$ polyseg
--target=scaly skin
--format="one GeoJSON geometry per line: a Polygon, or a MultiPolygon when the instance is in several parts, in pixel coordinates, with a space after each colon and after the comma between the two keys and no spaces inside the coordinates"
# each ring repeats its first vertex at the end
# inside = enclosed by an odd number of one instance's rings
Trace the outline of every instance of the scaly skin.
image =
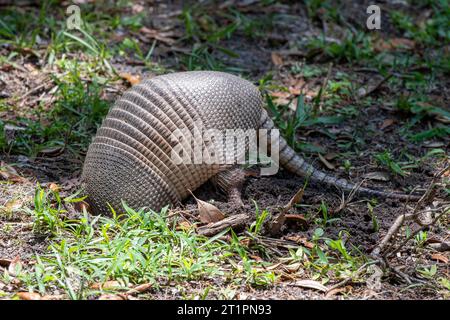
{"type": "MultiPolygon", "coordinates": [[[[169,74],[146,80],[131,88],[117,101],[104,120],[89,148],[83,168],[82,180],[88,195],[88,200],[94,212],[108,214],[110,210],[107,204],[116,209],[121,208],[121,199],[134,208],[148,207],[156,211],[169,204],[177,204],[209,179],[221,172],[235,168],[234,164],[200,163],[176,163],[171,156],[172,150],[180,143],[171,136],[177,129],[191,133],[194,137],[191,141],[182,140],[185,144],[182,149],[194,148],[195,132],[194,127],[202,126],[206,129],[224,130],[229,129],[273,129],[274,125],[263,108],[263,101],[258,89],[248,81],[226,73],[206,71],[194,71],[169,74]]],[[[280,138],[280,164],[286,169],[301,176],[310,175],[311,180],[339,187],[346,191],[353,189],[354,184],[317,170],[307,163],[288,146],[285,140],[280,138]]],[[[223,145],[213,139],[203,141],[197,137],[201,142],[202,151],[214,152],[220,159],[231,157],[235,159],[246,152],[248,145],[242,144],[231,146],[223,145]]],[[[409,195],[361,188],[359,192],[376,196],[408,199],[409,195]]],[[[222,178],[237,175],[220,174],[222,178]]],[[[236,187],[231,195],[236,198],[236,187]]]]}

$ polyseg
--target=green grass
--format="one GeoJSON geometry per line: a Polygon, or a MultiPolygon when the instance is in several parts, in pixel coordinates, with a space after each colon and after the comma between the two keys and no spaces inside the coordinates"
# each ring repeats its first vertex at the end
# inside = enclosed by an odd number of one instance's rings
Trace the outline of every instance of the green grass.
{"type": "MultiPolygon", "coordinates": [[[[193,228],[185,229],[176,228],[180,218],[175,217],[169,218],[169,212],[165,208],[161,212],[145,211],[136,211],[125,205],[122,213],[113,212],[112,217],[92,217],[85,212],[76,218],[68,218],[68,210],[72,210],[70,204],[81,201],[76,194],[62,200],[57,192],[37,187],[34,209],[29,211],[33,218],[34,233],[45,235],[51,239],[47,253],[36,257],[37,262],[31,270],[23,270],[19,277],[28,290],[48,294],[57,289],[61,289],[72,299],[79,299],[98,294],[98,290],[91,289],[92,284],[113,280],[120,281],[124,287],[150,282],[156,290],[162,286],[173,281],[180,283],[191,280],[218,281],[237,285],[246,284],[257,286],[270,285],[277,279],[274,273],[263,269],[267,262],[254,260],[249,254],[253,251],[242,243],[243,237],[232,233],[229,241],[223,240],[223,236],[230,232],[226,231],[211,238],[196,235],[193,228]]],[[[5,274],[1,281],[8,283],[8,279],[5,274]]],[[[258,225],[254,231],[258,233],[258,225]]]]}
{"type": "Polygon", "coordinates": [[[47,111],[41,108],[36,109],[33,116],[38,120],[33,120],[29,118],[18,118],[17,120],[4,122],[4,124],[8,123],[25,128],[17,132],[15,138],[10,145],[6,145],[6,141],[3,137],[3,150],[7,149],[9,152],[30,155],[36,155],[39,153],[51,148],[57,148],[66,149],[74,154],[78,154],[86,150],[92,136],[109,109],[110,104],[101,97],[101,92],[104,84],[100,84],[95,81],[88,83],[82,80],[79,70],[75,67],[67,76],[61,79],[54,78],[54,82],[57,84],[56,99],[51,110],[47,111]]]}

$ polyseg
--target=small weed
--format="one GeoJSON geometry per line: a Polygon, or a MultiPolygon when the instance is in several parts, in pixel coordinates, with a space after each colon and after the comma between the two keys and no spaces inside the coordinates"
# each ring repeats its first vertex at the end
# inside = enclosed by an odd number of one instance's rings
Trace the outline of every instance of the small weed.
{"type": "Polygon", "coordinates": [[[376,154],[375,157],[376,161],[381,165],[386,167],[387,168],[393,173],[402,176],[406,176],[406,173],[402,168],[398,162],[397,163],[389,151],[385,151],[384,152],[376,154]]]}

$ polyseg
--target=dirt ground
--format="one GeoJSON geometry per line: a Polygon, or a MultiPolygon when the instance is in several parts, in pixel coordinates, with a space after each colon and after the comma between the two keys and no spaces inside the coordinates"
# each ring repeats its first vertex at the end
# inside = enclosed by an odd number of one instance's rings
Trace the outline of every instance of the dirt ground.
{"type": "MultiPolygon", "coordinates": [[[[356,104],[359,112],[339,124],[317,124],[296,132],[296,140],[323,149],[323,155],[341,154],[343,143],[357,137],[359,144],[344,156],[330,157],[331,169],[318,156],[318,152],[303,152],[303,156],[318,168],[356,183],[365,179],[363,186],[380,189],[402,191],[414,189],[423,192],[432,182],[433,176],[448,164],[448,159],[432,158],[421,162],[404,176],[393,174],[373,160],[373,155],[388,150],[396,156],[406,151],[418,158],[424,157],[434,145],[448,152],[450,136],[437,137],[425,143],[413,143],[402,135],[402,128],[408,120],[408,115],[397,112],[387,103],[399,88],[389,84],[381,84],[369,102],[365,103],[349,99],[339,100],[337,108],[344,108],[350,104],[356,104]],[[367,173],[379,173],[382,179],[367,179],[367,173]],[[349,171],[344,168],[344,159],[352,163],[349,171]]],[[[340,73],[350,74],[355,86],[378,83],[384,76],[353,63],[331,59],[320,53],[310,57],[302,42],[307,37],[318,36],[325,30],[328,37],[339,37],[345,27],[319,20],[311,21],[304,4],[290,1],[255,8],[257,1],[238,1],[240,10],[253,19],[275,13],[274,26],[266,31],[265,36],[250,39],[241,34],[222,40],[220,45],[236,53],[239,57],[235,58],[216,51],[211,54],[233,68],[244,68],[246,77],[256,82],[270,72],[275,84],[284,85],[292,82],[292,66],[308,57],[306,64],[324,69],[322,75],[305,80],[308,88],[319,88],[325,77],[336,80],[340,73]],[[334,63],[327,77],[329,62],[334,63]],[[279,55],[283,62],[275,60],[279,55]]],[[[44,153],[33,156],[14,154],[5,150],[0,156],[3,164],[14,164],[18,174],[24,180],[0,184],[0,200],[3,206],[11,205],[13,214],[0,214],[0,259],[12,259],[19,255],[22,261],[31,260],[36,253],[44,253],[48,244],[48,239],[37,237],[32,231],[31,217],[25,213],[16,215],[14,206],[21,208],[31,204],[36,184],[48,186],[54,182],[62,187],[62,194],[69,194],[78,188],[84,153],[74,154],[68,152],[55,156],[44,153]]],[[[365,198],[355,198],[337,213],[333,213],[341,203],[341,192],[336,189],[310,184],[306,189],[301,204],[290,212],[304,215],[306,223],[291,221],[284,225],[278,238],[287,240],[294,236],[310,239],[314,234],[316,214],[322,202],[328,204],[331,217],[338,219],[324,229],[324,237],[335,238],[344,230],[347,243],[367,256],[377,246],[396,218],[405,212],[405,202],[380,198],[374,207],[380,229],[375,231],[365,198]]],[[[411,283],[405,282],[400,276],[390,274],[384,277],[379,290],[373,290],[362,284],[355,284],[343,295],[334,295],[331,299],[448,299],[449,296],[417,277],[416,266],[438,264],[440,277],[449,278],[448,251],[440,253],[446,259],[436,260],[436,252],[426,245],[418,250],[411,241],[388,262],[410,277],[411,283]]],[[[55,84],[48,80],[53,70],[32,54],[24,54],[18,60],[19,68],[1,67],[0,93],[12,108],[0,110],[2,119],[13,119],[40,105],[47,111],[53,106],[51,92],[55,84]],[[16,97],[20,97],[19,103],[12,103],[16,97]]],[[[276,209],[286,204],[304,184],[304,179],[282,170],[275,176],[249,178],[242,194],[246,207],[238,211],[255,215],[254,200],[260,208],[276,209]]],[[[144,7],[149,13],[143,21],[144,25],[158,30],[165,29],[173,31],[173,37],[179,36],[183,28],[176,14],[182,10],[182,4],[177,1],[137,1],[137,5],[144,7]]],[[[235,297],[239,299],[324,299],[325,293],[298,287],[287,281],[262,289],[243,286],[235,297]]],[[[340,8],[344,22],[363,29],[367,16],[365,9],[371,1],[344,1],[340,8]]],[[[168,46],[163,43],[155,48],[154,59],[169,70],[184,71],[176,53],[187,49],[179,45],[168,46]]],[[[450,76],[439,75],[427,95],[445,109],[450,111],[450,76]]],[[[229,215],[239,213],[228,205],[225,196],[215,191],[211,184],[207,183],[195,192],[196,197],[205,201],[212,200],[217,207],[229,215]]],[[[111,57],[112,64],[118,71],[152,77],[155,72],[127,57],[111,57]]],[[[448,215],[440,223],[429,227],[427,243],[449,242],[448,215]]],[[[404,36],[389,20],[382,18],[382,30],[377,30],[380,38],[399,38],[404,36]]],[[[129,86],[125,81],[111,84],[103,95],[112,102],[129,86]]],[[[394,4],[383,3],[383,10],[402,10],[418,17],[421,9],[398,2],[394,4]]],[[[147,293],[152,299],[178,298],[178,292],[168,285],[160,291],[147,293]]],[[[448,201],[448,196],[442,188],[436,194],[430,206],[437,206],[448,201]]],[[[418,123],[411,130],[416,133],[429,129],[436,120],[429,119],[418,123]]],[[[192,293],[201,292],[207,284],[199,282],[186,283],[192,293]]],[[[191,197],[178,210],[196,210],[195,200],[191,197]]],[[[111,39],[118,42],[129,31],[120,29],[111,39]]],[[[152,42],[138,37],[146,53],[152,42]]],[[[0,46],[0,52],[6,56],[12,49],[7,46],[0,46]]],[[[36,11],[32,5],[21,9],[36,11]]]]}

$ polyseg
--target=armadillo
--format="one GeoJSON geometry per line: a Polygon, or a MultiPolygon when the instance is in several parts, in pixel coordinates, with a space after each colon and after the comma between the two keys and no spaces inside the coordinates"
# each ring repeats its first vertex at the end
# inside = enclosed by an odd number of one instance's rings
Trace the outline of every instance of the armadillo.
{"type": "MultiPolygon", "coordinates": [[[[188,197],[190,193],[210,179],[220,177],[222,182],[236,175],[235,166],[231,163],[185,163],[173,160],[173,149],[181,144],[172,137],[176,130],[193,133],[195,124],[201,124],[204,128],[221,130],[234,129],[261,129],[274,130],[275,126],[271,118],[263,107],[263,99],[258,88],[248,81],[237,76],[221,72],[207,71],[193,71],[168,74],[147,79],[132,87],[117,100],[102,123],[88,149],[83,168],[82,179],[89,204],[95,213],[109,213],[111,208],[120,209],[123,201],[133,208],[149,208],[156,211],[167,205],[176,204],[188,197]]],[[[337,187],[346,192],[355,188],[355,184],[318,170],[308,163],[288,145],[284,139],[279,137],[279,163],[285,169],[299,176],[309,176],[310,181],[337,187]]],[[[369,189],[360,187],[357,193],[376,196],[407,199],[411,196],[400,193],[369,189]]],[[[228,150],[219,150],[222,155],[231,154],[235,156],[247,150],[247,145],[222,146],[228,150]]],[[[201,141],[202,148],[210,148],[218,146],[210,141],[201,141]]],[[[185,149],[192,141],[184,144],[185,149]]]]}

